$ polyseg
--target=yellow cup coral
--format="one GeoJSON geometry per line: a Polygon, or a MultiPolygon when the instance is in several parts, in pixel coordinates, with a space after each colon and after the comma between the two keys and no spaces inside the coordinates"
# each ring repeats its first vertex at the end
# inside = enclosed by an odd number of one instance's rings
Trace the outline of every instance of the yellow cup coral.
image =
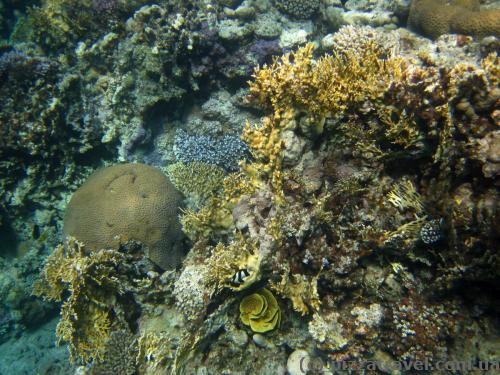
{"type": "Polygon", "coordinates": [[[278,304],[272,293],[266,289],[262,289],[257,292],[243,298],[240,304],[240,319],[245,325],[249,325],[253,332],[263,333],[270,331],[279,326],[281,319],[281,312],[278,304]]]}

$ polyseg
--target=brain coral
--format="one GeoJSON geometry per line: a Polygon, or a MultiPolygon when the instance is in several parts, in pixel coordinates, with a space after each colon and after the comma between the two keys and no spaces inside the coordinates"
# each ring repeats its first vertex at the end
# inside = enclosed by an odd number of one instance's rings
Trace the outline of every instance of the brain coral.
{"type": "Polygon", "coordinates": [[[412,0],[408,22],[410,27],[428,37],[435,38],[443,34],[450,33],[456,33],[481,37],[488,35],[500,36],[500,9],[479,10],[479,0],[453,0],[449,3],[445,0],[412,0]]]}
{"type": "Polygon", "coordinates": [[[284,12],[289,14],[294,17],[303,19],[311,17],[319,8],[320,4],[320,0],[274,0],[277,7],[284,12]]]}
{"type": "Polygon", "coordinates": [[[183,236],[178,218],[181,196],[165,175],[155,168],[142,164],[129,163],[104,168],[92,174],[88,179],[73,195],[66,209],[64,219],[64,238],[71,236],[81,241],[91,250],[107,248],[117,248],[119,244],[131,240],[139,241],[146,246],[148,258],[164,269],[174,268],[181,262],[183,253],[183,236]]]}

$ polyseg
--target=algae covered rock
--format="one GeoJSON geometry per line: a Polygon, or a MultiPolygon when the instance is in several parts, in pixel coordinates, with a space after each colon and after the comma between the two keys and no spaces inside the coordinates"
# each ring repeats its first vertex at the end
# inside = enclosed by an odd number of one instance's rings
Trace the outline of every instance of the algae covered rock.
{"type": "Polygon", "coordinates": [[[147,247],[148,257],[163,269],[175,268],[180,262],[183,254],[183,236],[178,219],[178,213],[181,202],[181,196],[165,175],[155,168],[142,164],[131,163],[116,165],[102,169],[92,174],[84,184],[75,192],[66,208],[64,219],[64,237],[71,236],[83,242],[90,249],[94,251],[105,248],[117,248],[120,244],[131,240],[138,241],[147,247]]]}

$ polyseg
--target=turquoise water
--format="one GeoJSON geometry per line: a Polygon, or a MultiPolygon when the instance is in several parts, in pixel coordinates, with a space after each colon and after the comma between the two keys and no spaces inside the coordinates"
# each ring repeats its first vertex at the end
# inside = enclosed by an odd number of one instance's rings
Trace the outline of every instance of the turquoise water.
{"type": "Polygon", "coordinates": [[[500,76],[499,68],[500,4],[497,0],[246,0],[178,1],[66,0],[4,1],[0,8],[0,374],[341,374],[356,373],[379,374],[498,374],[500,355],[498,311],[499,272],[500,76]]]}

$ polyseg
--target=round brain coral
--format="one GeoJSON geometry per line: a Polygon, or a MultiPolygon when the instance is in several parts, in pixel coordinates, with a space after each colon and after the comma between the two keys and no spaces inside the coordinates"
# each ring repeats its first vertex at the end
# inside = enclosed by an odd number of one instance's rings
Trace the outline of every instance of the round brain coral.
{"type": "Polygon", "coordinates": [[[443,0],[412,0],[409,14],[408,23],[409,27],[429,37],[434,39],[444,34],[453,33],[483,37],[489,35],[500,36],[500,9],[489,9],[481,10],[479,0],[453,0],[449,1],[443,0]]]}
{"type": "Polygon", "coordinates": [[[130,240],[138,241],[145,245],[148,258],[163,269],[175,268],[181,262],[184,251],[183,242],[184,238],[178,218],[179,209],[182,201],[181,195],[163,173],[157,169],[143,164],[130,163],[112,166],[96,171],[87,180],[73,195],[66,209],[64,219],[64,238],[71,236],[82,242],[91,250],[110,248],[116,249],[120,244],[130,240]]]}

